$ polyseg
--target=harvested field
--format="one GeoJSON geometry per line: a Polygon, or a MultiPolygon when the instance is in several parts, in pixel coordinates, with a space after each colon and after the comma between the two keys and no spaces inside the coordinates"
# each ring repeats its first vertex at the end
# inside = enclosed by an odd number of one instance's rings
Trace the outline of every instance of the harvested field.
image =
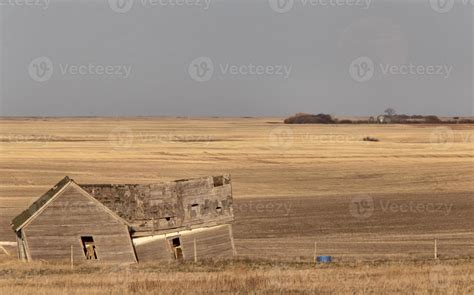
{"type": "Polygon", "coordinates": [[[237,222],[234,227],[237,248],[239,255],[254,258],[275,258],[287,260],[312,261],[314,253],[314,243],[317,242],[317,255],[332,255],[336,261],[371,260],[402,260],[433,259],[434,239],[437,239],[438,257],[445,259],[474,257],[474,220],[471,216],[474,211],[474,201],[472,195],[467,193],[439,194],[434,193],[411,195],[370,195],[374,202],[373,212],[367,217],[351,215],[351,199],[346,196],[319,197],[279,198],[265,199],[261,198],[237,200],[235,205],[237,222]],[[407,212],[400,212],[405,205],[407,212]],[[433,204],[433,211],[427,208],[433,204]]]}
{"type": "Polygon", "coordinates": [[[474,168],[474,125],[284,125],[281,118],[81,118],[36,119],[3,118],[0,122],[0,241],[15,241],[9,226],[10,219],[66,174],[80,183],[147,183],[224,173],[232,173],[236,221],[234,229],[238,255],[263,258],[270,256],[287,260],[310,260],[317,242],[317,253],[334,255],[336,260],[377,259],[420,259],[432,257],[433,240],[439,239],[440,258],[465,258],[474,256],[473,214],[474,168]],[[380,142],[363,142],[365,136],[376,137],[380,142]]]}

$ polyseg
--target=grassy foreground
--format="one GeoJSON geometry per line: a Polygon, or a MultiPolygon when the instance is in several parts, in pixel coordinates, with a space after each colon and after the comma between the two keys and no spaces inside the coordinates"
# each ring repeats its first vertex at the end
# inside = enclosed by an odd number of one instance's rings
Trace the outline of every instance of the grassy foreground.
{"type": "Polygon", "coordinates": [[[372,294],[474,294],[474,270],[472,261],[464,260],[409,262],[381,262],[321,265],[315,266],[309,263],[284,263],[280,262],[236,260],[234,261],[208,262],[177,264],[150,264],[111,266],[97,266],[87,265],[77,266],[71,270],[68,264],[23,263],[15,261],[0,262],[0,294],[181,294],[238,293],[242,294],[255,293],[259,294],[278,293],[372,294]]]}

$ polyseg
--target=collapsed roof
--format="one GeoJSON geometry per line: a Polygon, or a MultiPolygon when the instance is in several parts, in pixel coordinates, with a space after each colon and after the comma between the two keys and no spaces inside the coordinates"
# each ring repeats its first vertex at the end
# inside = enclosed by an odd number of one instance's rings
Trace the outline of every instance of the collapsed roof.
{"type": "MultiPolygon", "coordinates": [[[[131,225],[131,231],[134,236],[143,236],[152,234],[156,231],[164,232],[184,228],[189,229],[228,223],[234,220],[232,208],[233,200],[232,196],[231,179],[229,175],[221,175],[190,179],[183,179],[165,183],[147,184],[78,184],[88,193],[131,225]]],[[[12,221],[12,227],[15,231],[30,218],[66,185],[73,180],[67,176],[58,183],[12,221]]]]}

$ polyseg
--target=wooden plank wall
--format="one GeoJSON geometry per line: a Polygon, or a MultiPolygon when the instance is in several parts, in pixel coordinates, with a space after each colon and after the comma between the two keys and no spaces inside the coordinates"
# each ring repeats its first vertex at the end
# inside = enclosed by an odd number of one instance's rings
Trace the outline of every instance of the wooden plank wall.
{"type": "Polygon", "coordinates": [[[229,233],[229,229],[227,225],[223,226],[220,226],[213,229],[198,232],[194,234],[193,233],[182,235],[181,240],[184,256],[186,260],[194,260],[194,239],[196,239],[197,253],[198,260],[203,259],[230,258],[233,256],[233,252],[230,234],[229,233]]]}
{"type": "MultiPolygon", "coordinates": [[[[201,229],[176,233],[171,233],[166,236],[170,238],[179,234],[185,260],[194,261],[194,239],[196,239],[198,261],[200,259],[231,258],[233,255],[233,251],[228,224],[211,228],[201,229]]],[[[136,251],[139,262],[154,262],[158,261],[163,262],[168,262],[173,260],[173,256],[170,248],[168,239],[164,237],[145,244],[135,246],[136,251]]]]}
{"type": "Polygon", "coordinates": [[[28,249],[32,259],[57,260],[63,260],[70,259],[71,244],[73,248],[73,255],[75,262],[86,261],[82,247],[81,236],[93,236],[99,260],[105,262],[135,262],[135,256],[127,226],[108,213],[98,204],[78,191],[78,189],[70,186],[24,229],[28,249]]]}
{"type": "Polygon", "coordinates": [[[168,262],[172,261],[172,254],[166,238],[163,238],[146,244],[140,245],[135,246],[135,249],[139,263],[144,262],[168,262]]]}
{"type": "Polygon", "coordinates": [[[94,197],[124,219],[131,223],[134,231],[138,233],[143,231],[146,235],[156,232],[170,230],[198,225],[207,226],[232,222],[234,218],[232,207],[233,200],[230,175],[214,176],[158,184],[142,185],[134,184],[114,185],[86,184],[81,186],[94,197]]]}
{"type": "Polygon", "coordinates": [[[211,224],[225,224],[233,220],[233,208],[232,210],[233,200],[230,176],[226,175],[217,177],[210,177],[180,182],[178,184],[178,191],[183,203],[185,222],[186,226],[211,224]],[[192,204],[197,204],[197,210],[193,210],[192,204]]]}

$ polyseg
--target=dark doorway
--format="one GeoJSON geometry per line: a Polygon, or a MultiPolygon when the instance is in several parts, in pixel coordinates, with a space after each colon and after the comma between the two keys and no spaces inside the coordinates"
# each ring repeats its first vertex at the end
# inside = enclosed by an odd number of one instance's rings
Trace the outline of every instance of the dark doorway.
{"type": "Polygon", "coordinates": [[[95,244],[92,236],[82,236],[81,239],[84,254],[87,260],[97,260],[97,256],[95,244]]]}
{"type": "Polygon", "coordinates": [[[173,252],[173,255],[174,259],[179,260],[183,260],[183,253],[181,244],[180,239],[179,237],[176,237],[169,240],[171,248],[173,252]]]}

